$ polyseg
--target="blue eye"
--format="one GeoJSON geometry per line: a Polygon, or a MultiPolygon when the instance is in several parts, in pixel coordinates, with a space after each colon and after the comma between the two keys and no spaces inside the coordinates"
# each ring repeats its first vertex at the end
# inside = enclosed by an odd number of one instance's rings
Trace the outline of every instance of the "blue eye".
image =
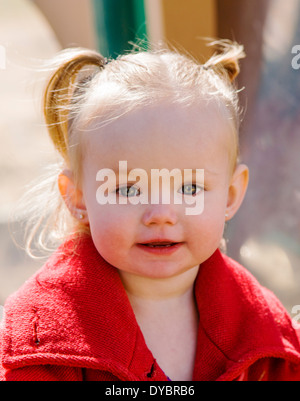
{"type": "Polygon", "coordinates": [[[134,187],[135,186],[123,186],[125,187],[118,188],[116,191],[116,193],[124,197],[128,197],[127,198],[136,196],[140,195],[140,191],[139,189],[134,187]]]}
{"type": "Polygon", "coordinates": [[[188,195],[193,196],[199,193],[199,192],[203,190],[203,188],[195,184],[186,184],[188,185],[183,185],[179,192],[185,195],[188,195]]]}

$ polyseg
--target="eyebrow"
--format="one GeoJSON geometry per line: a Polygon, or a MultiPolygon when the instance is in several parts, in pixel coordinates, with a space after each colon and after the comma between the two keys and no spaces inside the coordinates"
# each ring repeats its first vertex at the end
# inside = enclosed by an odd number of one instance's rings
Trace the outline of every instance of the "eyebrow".
{"type": "MultiPolygon", "coordinates": [[[[110,169],[116,173],[116,174],[125,172],[125,170],[124,169],[120,169],[118,164],[118,166],[113,165],[115,166],[110,167],[110,169]]],[[[133,169],[129,166],[128,165],[126,169],[128,173],[129,172],[132,170],[137,169],[135,168],[133,169]]],[[[140,169],[139,167],[138,169],[140,169]]]]}
{"type": "MultiPolygon", "coordinates": [[[[171,171],[176,169],[180,170],[180,171],[183,176],[184,170],[192,170],[193,173],[197,171],[198,170],[204,170],[205,175],[206,174],[213,175],[215,176],[221,174],[204,168],[195,168],[191,169],[191,168],[182,169],[176,168],[171,169],[173,170],[168,170],[171,171]]],[[[113,166],[109,168],[117,175],[120,173],[125,173],[125,170],[123,169],[119,169],[119,165],[113,165],[113,166]]],[[[148,171],[140,167],[131,168],[131,166],[127,166],[127,173],[128,173],[133,170],[143,170],[147,172],[148,171]]],[[[160,171],[167,168],[163,168],[159,169],[153,168],[153,170],[158,170],[160,171]]]]}

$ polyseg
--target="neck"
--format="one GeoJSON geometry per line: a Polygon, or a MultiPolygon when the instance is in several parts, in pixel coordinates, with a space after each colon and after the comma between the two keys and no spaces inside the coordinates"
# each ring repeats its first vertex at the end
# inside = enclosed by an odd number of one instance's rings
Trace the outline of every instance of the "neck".
{"type": "Polygon", "coordinates": [[[161,279],[150,278],[137,276],[123,271],[119,271],[121,279],[130,301],[133,306],[139,305],[140,307],[149,305],[152,309],[156,305],[160,308],[163,304],[166,307],[179,304],[183,305],[194,301],[194,284],[199,270],[199,266],[197,266],[177,276],[161,279]]]}

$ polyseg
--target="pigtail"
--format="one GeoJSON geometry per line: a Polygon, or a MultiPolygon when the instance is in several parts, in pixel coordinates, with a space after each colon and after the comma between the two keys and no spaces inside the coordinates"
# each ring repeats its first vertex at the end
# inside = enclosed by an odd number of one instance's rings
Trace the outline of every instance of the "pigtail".
{"type": "Polygon", "coordinates": [[[65,50],[59,53],[51,63],[47,63],[43,70],[53,71],[46,85],[43,102],[44,116],[51,139],[55,147],[63,158],[63,161],[50,166],[46,173],[35,182],[29,183],[28,188],[24,188],[24,194],[12,214],[11,230],[16,231],[16,222],[20,225],[24,234],[24,246],[19,241],[20,239],[13,235],[16,244],[25,249],[28,255],[34,258],[48,254],[56,249],[59,244],[73,232],[78,232],[76,223],[67,209],[58,189],[57,178],[62,169],[70,165],[69,154],[69,142],[70,120],[73,109],[75,115],[79,110],[78,99],[82,99],[93,77],[103,69],[107,60],[97,52],[80,48],[65,50]]]}
{"type": "MultiPolygon", "coordinates": [[[[50,136],[55,147],[63,157],[66,162],[69,162],[68,151],[68,128],[69,116],[71,109],[73,95],[79,87],[78,81],[79,75],[85,70],[89,70],[89,77],[93,77],[89,67],[96,67],[100,70],[104,68],[106,61],[104,57],[95,51],[88,50],[79,48],[66,50],[61,52],[55,61],[56,69],[50,78],[46,87],[44,98],[44,115],[50,136]]],[[[88,80],[86,76],[81,82],[83,88],[88,80]]]]}
{"type": "Polygon", "coordinates": [[[235,42],[232,42],[228,40],[221,40],[210,43],[209,46],[215,47],[216,52],[203,66],[205,70],[211,69],[219,75],[223,76],[228,79],[230,83],[233,83],[237,76],[239,75],[240,71],[239,61],[245,57],[244,47],[235,42]]]}

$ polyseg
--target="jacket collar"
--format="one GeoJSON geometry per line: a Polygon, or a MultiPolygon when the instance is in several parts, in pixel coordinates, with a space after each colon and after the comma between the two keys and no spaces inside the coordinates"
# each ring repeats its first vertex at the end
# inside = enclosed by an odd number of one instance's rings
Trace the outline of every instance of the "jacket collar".
{"type": "MultiPolygon", "coordinates": [[[[40,364],[57,364],[105,370],[114,374],[122,380],[166,380],[167,378],[157,364],[152,354],[146,345],[118,273],[116,269],[108,264],[98,253],[90,237],[86,236],[79,240],[70,239],[48,260],[45,266],[14,295],[8,299],[5,309],[6,313],[3,341],[4,345],[3,364],[6,368],[15,368],[27,365],[40,364]]],[[[247,271],[217,250],[213,256],[201,266],[195,285],[195,292],[200,318],[197,353],[194,374],[194,380],[226,380],[235,378],[258,359],[265,357],[279,357],[300,363],[300,352],[299,343],[286,313],[275,298],[268,291],[263,289],[247,271]]]]}

